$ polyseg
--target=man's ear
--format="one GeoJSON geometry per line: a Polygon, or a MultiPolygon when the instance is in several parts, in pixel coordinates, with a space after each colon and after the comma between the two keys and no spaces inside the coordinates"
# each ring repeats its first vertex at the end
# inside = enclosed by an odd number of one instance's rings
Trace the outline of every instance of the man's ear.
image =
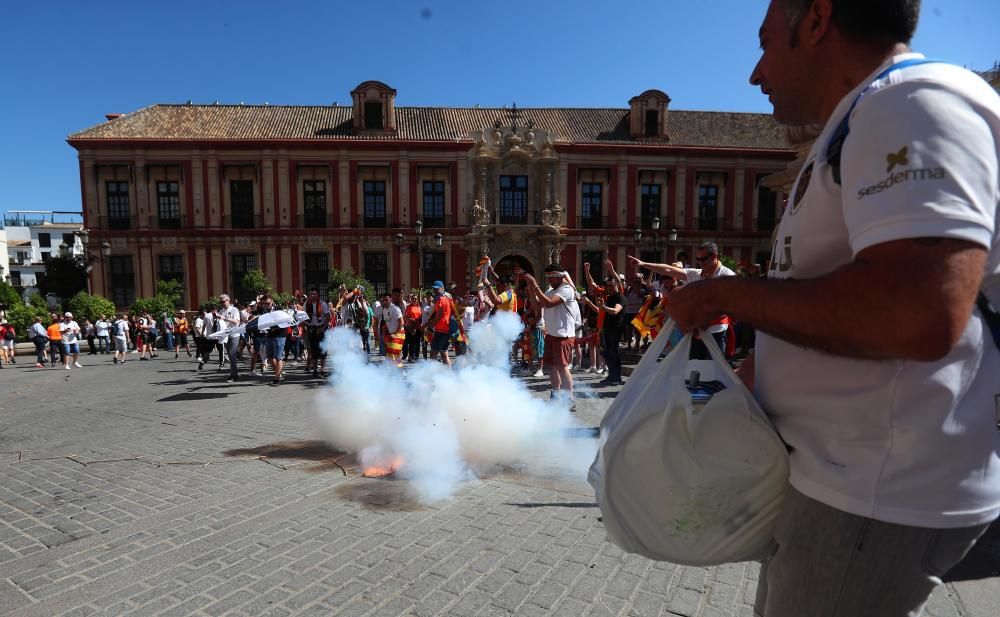
{"type": "Polygon", "coordinates": [[[799,25],[800,35],[804,43],[810,46],[817,46],[825,37],[829,32],[832,22],[832,15],[833,9],[831,0],[814,0],[806,12],[799,25]]]}

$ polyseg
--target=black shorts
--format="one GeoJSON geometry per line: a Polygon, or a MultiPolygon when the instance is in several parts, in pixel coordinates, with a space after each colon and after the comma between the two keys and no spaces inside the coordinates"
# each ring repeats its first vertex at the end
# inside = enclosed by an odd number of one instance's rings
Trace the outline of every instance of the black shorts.
{"type": "Polygon", "coordinates": [[[450,344],[451,336],[450,332],[434,332],[434,334],[431,343],[431,351],[436,352],[447,352],[448,348],[450,344]]]}
{"type": "Polygon", "coordinates": [[[186,346],[190,343],[188,343],[187,333],[179,333],[175,335],[177,338],[177,346],[186,346]]]}

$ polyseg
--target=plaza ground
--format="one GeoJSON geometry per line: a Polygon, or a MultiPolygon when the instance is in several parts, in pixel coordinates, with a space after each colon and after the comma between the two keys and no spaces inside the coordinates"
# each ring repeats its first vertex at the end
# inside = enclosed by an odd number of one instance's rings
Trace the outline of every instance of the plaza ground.
{"type": "MultiPolygon", "coordinates": [[[[293,365],[287,383],[269,388],[266,377],[227,384],[221,371],[196,372],[194,361],[161,355],[159,360],[114,366],[107,357],[81,356],[82,369],[34,369],[28,355],[0,372],[0,615],[35,616],[243,615],[448,616],[624,616],[751,617],[758,564],[745,563],[706,568],[677,566],[628,555],[607,543],[590,488],[582,477],[567,477],[540,466],[509,467],[464,485],[452,500],[430,507],[408,499],[404,480],[360,478],[353,459],[324,447],[316,420],[315,396],[324,385],[293,365]]],[[[1000,602],[999,543],[993,533],[933,597],[926,614],[932,617],[993,617],[1000,602]]],[[[580,426],[597,426],[616,392],[614,388],[596,388],[578,405],[580,426]]],[[[525,378],[538,397],[547,395],[546,379],[525,378]]],[[[600,378],[584,374],[579,380],[591,387],[600,378]]]]}

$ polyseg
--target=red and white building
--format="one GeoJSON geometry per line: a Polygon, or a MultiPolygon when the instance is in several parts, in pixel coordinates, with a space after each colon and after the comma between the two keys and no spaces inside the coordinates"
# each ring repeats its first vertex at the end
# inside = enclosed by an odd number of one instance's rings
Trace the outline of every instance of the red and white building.
{"type": "Polygon", "coordinates": [[[395,89],[371,80],[352,91],[352,106],[212,105],[154,105],[124,115],[110,114],[105,122],[69,136],[68,141],[78,152],[87,253],[100,257],[91,273],[93,290],[125,307],[135,298],[152,295],[158,279],[183,279],[189,307],[223,291],[246,297],[239,280],[247,269],[262,268],[278,292],[325,285],[329,268],[352,269],[382,288],[413,288],[441,278],[467,285],[481,253],[486,250],[500,270],[516,262],[534,273],[556,259],[579,278],[586,260],[599,272],[604,255],[624,266],[626,254],[638,253],[648,260],[669,260],[707,240],[717,241],[723,254],[748,263],[766,261],[784,196],[762,182],[766,176],[784,170],[796,154],[770,115],[672,110],[666,93],[652,89],[630,99],[627,107],[610,109],[397,107],[395,89]]]}

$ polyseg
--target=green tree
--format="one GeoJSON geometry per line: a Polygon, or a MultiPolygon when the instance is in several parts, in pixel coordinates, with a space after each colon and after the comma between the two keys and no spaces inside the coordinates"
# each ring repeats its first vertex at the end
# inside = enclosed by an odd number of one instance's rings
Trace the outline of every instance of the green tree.
{"type": "Polygon", "coordinates": [[[294,300],[294,296],[290,293],[281,292],[272,294],[272,298],[276,306],[280,308],[284,308],[288,303],[290,301],[294,300]]]}
{"type": "Polygon", "coordinates": [[[67,303],[68,310],[73,313],[78,322],[82,322],[83,319],[89,319],[93,322],[97,320],[101,314],[110,319],[115,313],[115,308],[114,303],[101,296],[94,296],[82,291],[72,297],[67,303]]]}
{"type": "Polygon", "coordinates": [[[220,303],[217,297],[213,297],[202,301],[199,305],[199,309],[209,312],[220,307],[220,303]]]}
{"type": "Polygon", "coordinates": [[[140,315],[147,312],[154,318],[158,318],[164,313],[168,313],[172,315],[174,311],[173,299],[169,297],[157,294],[151,298],[142,298],[136,299],[130,310],[130,314],[140,315]]]}
{"type": "Polygon", "coordinates": [[[181,304],[183,297],[183,282],[175,280],[159,280],[157,283],[156,296],[162,296],[165,301],[169,301],[174,309],[182,308],[181,304]]]}
{"type": "Polygon", "coordinates": [[[36,316],[41,317],[44,325],[49,326],[49,310],[45,307],[32,304],[25,304],[22,302],[8,309],[5,316],[14,327],[18,340],[27,340],[27,334],[28,330],[34,322],[36,316]]]}
{"type": "Polygon", "coordinates": [[[723,255],[719,255],[718,257],[721,264],[729,268],[735,272],[739,274],[740,267],[738,262],[730,257],[723,255]]]}
{"type": "Polygon", "coordinates": [[[45,297],[38,293],[33,293],[29,298],[29,304],[34,307],[44,310],[48,310],[48,303],[45,297]]]}
{"type": "Polygon", "coordinates": [[[245,272],[241,281],[243,288],[252,290],[257,294],[270,293],[272,290],[272,285],[263,271],[258,269],[252,269],[245,272]]]}
{"type": "Polygon", "coordinates": [[[87,290],[86,262],[82,256],[59,256],[47,257],[43,262],[45,267],[45,276],[38,280],[36,284],[40,292],[44,295],[52,294],[60,298],[63,303],[80,291],[87,290]]]}
{"type": "Polygon", "coordinates": [[[0,281],[0,310],[8,310],[20,304],[25,304],[19,293],[8,283],[0,281]]]}
{"type": "Polygon", "coordinates": [[[330,269],[329,276],[330,296],[332,301],[339,297],[339,290],[342,285],[349,290],[360,287],[364,289],[364,294],[369,302],[374,302],[376,293],[374,284],[368,281],[361,276],[355,273],[351,268],[346,270],[330,269]]]}

